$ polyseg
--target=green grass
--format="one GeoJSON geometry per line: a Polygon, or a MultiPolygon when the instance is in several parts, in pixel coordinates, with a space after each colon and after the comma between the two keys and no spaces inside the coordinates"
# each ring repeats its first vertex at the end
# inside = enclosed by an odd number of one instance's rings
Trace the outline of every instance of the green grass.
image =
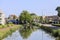
{"type": "Polygon", "coordinates": [[[51,25],[56,26],[60,27],[60,24],[53,24],[51,25]]]}
{"type": "MultiPolygon", "coordinates": [[[[0,30],[0,40],[1,40],[10,34],[13,34],[11,33],[20,28],[20,25],[11,25],[9,24],[10,27],[4,27],[2,26],[0,30]]],[[[5,26],[6,26],[6,25],[5,24],[5,26]]]]}
{"type": "Polygon", "coordinates": [[[6,25],[0,25],[0,28],[6,28],[8,26],[6,25]]]}
{"type": "Polygon", "coordinates": [[[50,27],[41,26],[41,29],[48,33],[52,36],[58,38],[56,37],[60,37],[60,29],[54,30],[56,29],[48,28],[50,27]]]}

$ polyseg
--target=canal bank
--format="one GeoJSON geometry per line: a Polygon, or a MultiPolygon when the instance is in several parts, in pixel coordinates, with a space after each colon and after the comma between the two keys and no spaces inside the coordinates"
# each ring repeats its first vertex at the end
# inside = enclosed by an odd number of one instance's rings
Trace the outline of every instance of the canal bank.
{"type": "Polygon", "coordinates": [[[56,40],[60,40],[60,27],[52,25],[49,26],[48,24],[48,26],[44,25],[43,26],[42,24],[40,28],[51,35],[52,36],[56,38],[56,40]]]}
{"type": "Polygon", "coordinates": [[[8,27],[4,28],[0,28],[0,40],[1,40],[11,34],[13,34],[11,33],[20,28],[20,25],[16,25],[12,24],[14,25],[9,25],[8,27]]]}
{"type": "Polygon", "coordinates": [[[44,31],[51,35],[51,36],[56,38],[56,40],[60,40],[60,27],[49,24],[39,24],[41,25],[37,24],[36,26],[37,26],[43,30],[44,31]]]}

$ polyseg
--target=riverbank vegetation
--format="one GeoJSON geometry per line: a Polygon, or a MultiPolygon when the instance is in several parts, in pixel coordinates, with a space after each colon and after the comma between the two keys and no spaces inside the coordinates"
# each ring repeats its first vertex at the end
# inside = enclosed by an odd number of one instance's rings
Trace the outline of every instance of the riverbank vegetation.
{"type": "Polygon", "coordinates": [[[60,27],[60,24],[53,24],[51,25],[56,26],[60,27]]]}
{"type": "Polygon", "coordinates": [[[57,37],[56,32],[58,31],[51,28],[45,26],[41,26],[40,28],[50,34],[54,36],[55,37],[57,37]]]}
{"type": "MultiPolygon", "coordinates": [[[[56,38],[56,40],[60,40],[60,29],[58,29],[54,27],[49,27],[41,25],[38,23],[39,24],[34,23],[32,24],[40,28],[51,35],[52,36],[56,38]]],[[[56,27],[57,25],[60,26],[60,24],[55,24],[56,27]]]]}
{"type": "Polygon", "coordinates": [[[20,25],[8,24],[3,26],[1,24],[0,29],[0,40],[1,40],[10,34],[13,34],[11,33],[20,28],[20,25]]]}
{"type": "Polygon", "coordinates": [[[60,38],[60,29],[56,29],[44,26],[41,26],[40,28],[51,35],[52,36],[56,38],[56,40],[58,40],[59,39],[60,40],[59,38],[60,38]]]}

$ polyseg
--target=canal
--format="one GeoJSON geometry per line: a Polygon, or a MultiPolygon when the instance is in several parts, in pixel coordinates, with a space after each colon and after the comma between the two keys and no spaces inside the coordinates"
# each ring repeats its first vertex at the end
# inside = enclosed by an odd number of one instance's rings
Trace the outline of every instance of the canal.
{"type": "Polygon", "coordinates": [[[9,35],[5,38],[2,40],[54,40],[56,39],[44,31],[40,29],[20,29],[22,30],[17,30],[10,35],[9,35]]]}

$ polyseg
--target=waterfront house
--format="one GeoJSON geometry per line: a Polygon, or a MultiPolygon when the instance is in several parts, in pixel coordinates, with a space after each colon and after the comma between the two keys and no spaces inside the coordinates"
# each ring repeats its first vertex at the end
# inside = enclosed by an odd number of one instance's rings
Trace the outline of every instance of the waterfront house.
{"type": "Polygon", "coordinates": [[[5,17],[4,13],[0,10],[0,24],[4,25],[5,23],[5,17]]]}
{"type": "Polygon", "coordinates": [[[7,23],[12,22],[14,24],[18,24],[18,17],[16,15],[12,14],[10,15],[9,15],[7,23]]]}
{"type": "Polygon", "coordinates": [[[59,17],[57,16],[45,16],[45,21],[48,23],[56,23],[54,24],[58,23],[59,17]]]}

